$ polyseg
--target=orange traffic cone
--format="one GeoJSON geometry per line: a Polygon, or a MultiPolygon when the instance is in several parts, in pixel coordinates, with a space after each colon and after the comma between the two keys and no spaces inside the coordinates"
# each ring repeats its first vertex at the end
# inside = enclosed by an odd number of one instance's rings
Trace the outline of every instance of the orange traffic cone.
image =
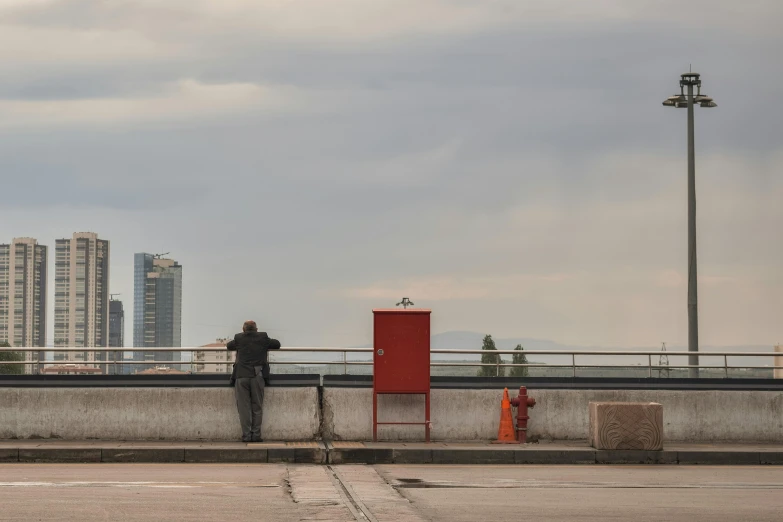
{"type": "Polygon", "coordinates": [[[501,409],[500,422],[498,434],[498,439],[495,443],[505,444],[514,443],[518,443],[513,422],[510,400],[507,388],[504,388],[504,392],[501,404],[501,409]]]}

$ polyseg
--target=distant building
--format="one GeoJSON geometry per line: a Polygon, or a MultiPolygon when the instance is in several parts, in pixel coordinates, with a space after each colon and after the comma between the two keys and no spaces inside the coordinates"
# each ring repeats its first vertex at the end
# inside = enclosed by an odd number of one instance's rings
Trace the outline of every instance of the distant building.
{"type": "MultiPolygon", "coordinates": [[[[110,298],[109,305],[109,347],[124,347],[124,311],[122,301],[110,298]]],[[[108,367],[108,374],[124,374],[127,366],[124,362],[124,352],[119,351],[113,353],[109,360],[118,360],[118,363],[108,367]]]]}
{"type": "MultiPolygon", "coordinates": [[[[157,347],[181,347],[182,267],[177,261],[146,253],[137,253],[134,257],[134,284],[133,339],[134,348],[157,347]]],[[[134,361],[176,362],[181,361],[181,354],[168,352],[147,352],[139,351],[134,353],[134,361]]],[[[137,365],[137,369],[142,370],[144,365],[137,365]]]]}
{"type": "MultiPolygon", "coordinates": [[[[98,239],[97,234],[90,232],[78,232],[70,239],[60,239],[56,241],[55,276],[55,318],[54,347],[108,347],[109,305],[109,241],[98,239]]],[[[54,351],[54,361],[78,361],[87,366],[106,360],[106,353],[86,350],[82,352],[60,352],[54,351]]]]}
{"type": "MultiPolygon", "coordinates": [[[[47,246],[39,245],[34,238],[14,238],[11,244],[0,245],[0,344],[5,342],[16,347],[46,347],[47,246]]],[[[26,360],[32,362],[44,359],[44,352],[25,352],[26,360]]],[[[32,373],[33,365],[25,365],[26,373],[32,373]]]]}
{"type": "Polygon", "coordinates": [[[40,372],[44,374],[69,375],[94,375],[102,373],[102,369],[94,366],[87,366],[74,364],[53,365],[48,366],[40,372]]]}
{"type": "Polygon", "coordinates": [[[193,373],[229,373],[233,370],[232,366],[234,361],[234,353],[225,349],[227,343],[230,339],[217,339],[216,342],[202,346],[201,348],[222,348],[222,350],[216,351],[201,351],[203,350],[194,351],[192,357],[192,369],[193,373]]]}
{"type": "Polygon", "coordinates": [[[149,368],[136,372],[137,375],[175,375],[188,374],[189,372],[182,371],[180,370],[165,366],[154,366],[156,367],[149,368]]]}
{"type": "MultiPolygon", "coordinates": [[[[69,239],[56,240],[55,265],[55,314],[54,347],[108,347],[109,307],[109,241],[99,239],[96,233],[89,232],[77,232],[69,239]]],[[[86,350],[82,352],[59,352],[55,350],[54,361],[79,361],[85,366],[97,365],[102,361],[107,360],[107,353],[86,350]]]]}
{"type": "Polygon", "coordinates": [[[122,301],[112,299],[109,303],[109,347],[124,347],[124,311],[122,301]]]}

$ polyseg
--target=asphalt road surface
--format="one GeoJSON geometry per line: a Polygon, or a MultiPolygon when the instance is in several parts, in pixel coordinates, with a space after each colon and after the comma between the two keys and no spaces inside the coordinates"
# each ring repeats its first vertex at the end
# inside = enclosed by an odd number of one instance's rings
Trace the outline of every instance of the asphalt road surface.
{"type": "Polygon", "coordinates": [[[263,464],[0,464],[0,520],[80,520],[139,520],[367,521],[371,522],[446,521],[626,521],[783,521],[783,466],[461,466],[419,465],[334,466],[263,464]]]}

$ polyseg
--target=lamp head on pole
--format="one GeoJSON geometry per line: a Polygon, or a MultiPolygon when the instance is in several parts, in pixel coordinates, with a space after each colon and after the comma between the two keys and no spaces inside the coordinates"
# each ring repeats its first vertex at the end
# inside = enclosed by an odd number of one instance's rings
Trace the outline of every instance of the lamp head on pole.
{"type": "Polygon", "coordinates": [[[700,75],[699,73],[688,72],[681,75],[680,83],[681,87],[689,86],[690,85],[695,87],[700,88],[701,84],[700,75]]]}
{"type": "Polygon", "coordinates": [[[699,73],[688,72],[681,75],[680,85],[681,89],[680,94],[669,97],[663,102],[663,106],[678,108],[688,108],[688,96],[685,92],[686,87],[696,87],[696,93],[693,100],[694,104],[698,104],[704,108],[718,107],[712,98],[701,93],[701,81],[699,73]]]}

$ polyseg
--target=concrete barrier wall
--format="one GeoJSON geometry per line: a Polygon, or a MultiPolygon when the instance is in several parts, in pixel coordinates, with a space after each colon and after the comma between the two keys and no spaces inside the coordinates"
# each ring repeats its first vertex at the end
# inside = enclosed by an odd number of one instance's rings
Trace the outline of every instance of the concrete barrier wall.
{"type": "MultiPolygon", "coordinates": [[[[239,440],[241,436],[233,389],[227,388],[0,388],[0,438],[58,438],[74,440],[94,439],[115,440],[239,440]]],[[[273,440],[312,440],[319,435],[320,413],[318,406],[318,390],[314,387],[296,388],[266,388],[261,436],[273,440]]]]}
{"type": "MultiPolygon", "coordinates": [[[[0,388],[0,438],[41,438],[127,440],[238,440],[241,436],[232,390],[228,388],[0,388]]],[[[588,438],[588,402],[593,401],[649,401],[662,403],[664,411],[664,438],[668,441],[713,442],[783,442],[783,393],[754,391],[581,390],[529,390],[538,403],[530,413],[529,435],[532,439],[581,440],[588,438]]],[[[270,440],[312,440],[319,437],[338,440],[369,440],[372,435],[372,390],[367,388],[324,388],[321,410],[316,387],[267,388],[263,424],[263,437],[270,440]]],[[[432,395],[433,440],[458,441],[493,440],[497,434],[501,393],[497,390],[468,390],[434,389],[432,395]]],[[[421,396],[400,395],[379,397],[379,420],[413,422],[424,420],[424,402],[421,396]]],[[[423,440],[423,427],[380,427],[379,435],[386,440],[423,440]]]]}
{"type": "MultiPolygon", "coordinates": [[[[588,403],[592,401],[657,402],[663,404],[665,440],[700,442],[783,442],[783,392],[743,391],[602,390],[529,390],[530,395],[538,401],[536,407],[530,411],[529,436],[533,439],[586,439],[589,425],[588,403]]],[[[491,440],[497,437],[501,392],[494,390],[462,390],[434,389],[431,394],[432,436],[434,440],[491,440]]],[[[372,437],[372,389],[325,388],[323,398],[323,437],[338,440],[366,440],[372,437]]],[[[424,402],[422,396],[379,396],[379,421],[412,422],[424,420],[424,402]]],[[[423,427],[379,427],[379,438],[386,440],[422,440],[423,427]]]]}

